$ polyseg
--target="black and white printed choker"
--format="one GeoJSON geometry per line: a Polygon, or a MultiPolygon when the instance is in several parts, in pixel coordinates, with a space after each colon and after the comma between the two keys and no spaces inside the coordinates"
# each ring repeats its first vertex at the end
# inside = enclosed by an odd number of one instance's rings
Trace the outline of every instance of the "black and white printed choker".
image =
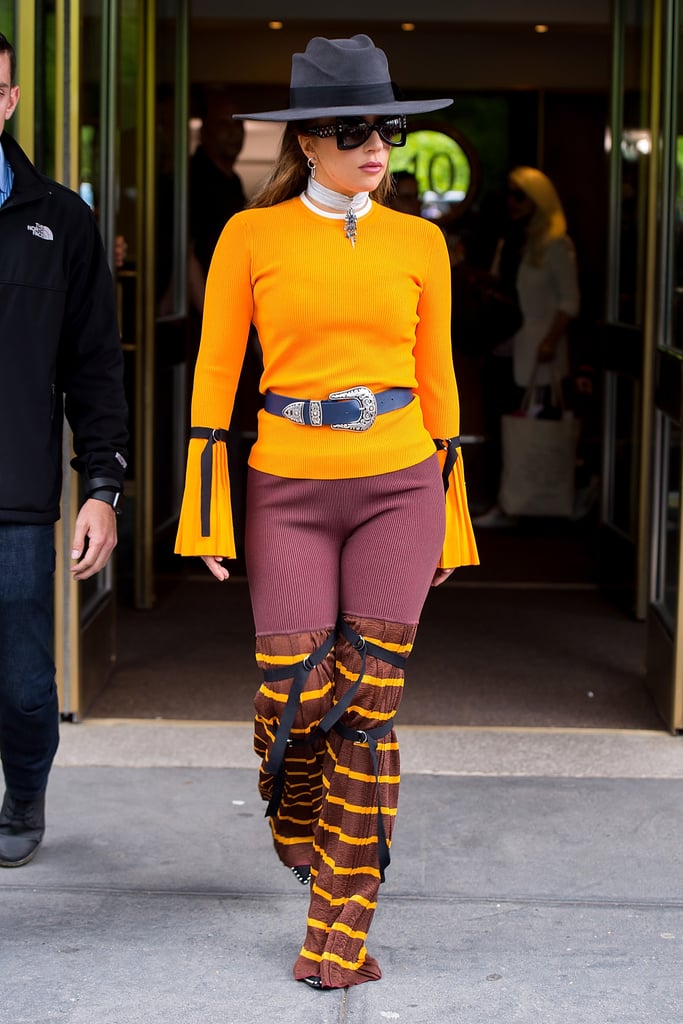
{"type": "Polygon", "coordinates": [[[361,192],[349,197],[321,185],[310,175],[304,197],[330,209],[344,214],[344,228],[345,236],[350,240],[352,247],[355,247],[357,232],[357,216],[365,213],[372,207],[368,192],[361,192]]]}

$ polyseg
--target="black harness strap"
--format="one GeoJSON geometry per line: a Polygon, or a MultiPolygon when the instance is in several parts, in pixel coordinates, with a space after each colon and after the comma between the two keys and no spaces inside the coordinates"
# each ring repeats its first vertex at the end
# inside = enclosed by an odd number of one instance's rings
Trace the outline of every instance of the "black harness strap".
{"type": "Polygon", "coordinates": [[[444,492],[448,491],[450,474],[458,458],[458,448],[461,447],[461,441],[460,434],[451,438],[441,439],[443,438],[433,438],[437,450],[441,450],[446,452],[446,456],[442,473],[444,492]]]}
{"type": "Polygon", "coordinates": [[[213,446],[217,441],[228,442],[228,431],[224,429],[216,429],[201,427],[192,427],[190,431],[190,439],[198,438],[208,441],[201,454],[200,467],[201,489],[201,537],[210,536],[210,508],[212,488],[212,480],[213,446]]]}
{"type": "Polygon", "coordinates": [[[287,699],[267,760],[264,764],[264,770],[275,777],[272,794],[265,813],[266,818],[275,815],[280,802],[284,786],[286,748],[298,744],[305,745],[309,740],[291,740],[290,734],[299,705],[302,691],[311,670],[321,663],[328,655],[335,643],[336,633],[332,630],[326,640],[320,646],[297,663],[265,670],[263,679],[267,682],[279,681],[292,677],[293,681],[287,699]]]}
{"type": "Polygon", "coordinates": [[[342,724],[339,720],[348,709],[357,693],[366,671],[366,658],[368,654],[377,659],[403,669],[408,657],[388,650],[367,640],[353,629],[341,616],[337,625],[338,630],[359,653],[361,658],[361,664],[358,678],[344,695],[332,708],[320,723],[319,728],[326,733],[332,728],[344,738],[360,743],[367,743],[371,758],[376,785],[377,808],[378,859],[381,883],[385,881],[385,870],[390,862],[389,850],[382,816],[379,783],[379,773],[377,755],[377,741],[393,729],[394,716],[379,726],[366,730],[351,729],[342,724]]]}
{"type": "Polygon", "coordinates": [[[356,680],[339,701],[335,703],[319,724],[319,729],[325,733],[332,729],[348,709],[356,695],[365,674],[366,666],[366,656],[369,655],[403,669],[407,660],[407,656],[390,651],[373,643],[354,631],[341,616],[337,623],[337,629],[359,653],[361,658],[360,670],[356,680]]]}
{"type": "Polygon", "coordinates": [[[380,726],[367,730],[359,730],[348,728],[339,722],[334,725],[335,731],[345,739],[358,743],[367,743],[371,758],[376,786],[377,820],[378,852],[378,859],[381,883],[385,882],[385,871],[390,862],[390,856],[382,814],[379,775],[379,769],[377,755],[377,741],[390,732],[393,727],[394,715],[380,726]]]}

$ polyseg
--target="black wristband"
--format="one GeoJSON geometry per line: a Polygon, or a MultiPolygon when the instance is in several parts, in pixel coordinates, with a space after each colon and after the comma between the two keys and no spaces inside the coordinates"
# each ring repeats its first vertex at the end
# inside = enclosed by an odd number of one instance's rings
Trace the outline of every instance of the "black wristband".
{"type": "Polygon", "coordinates": [[[104,502],[110,505],[118,515],[120,512],[120,507],[121,491],[117,491],[107,488],[101,488],[90,493],[87,497],[104,502]]]}

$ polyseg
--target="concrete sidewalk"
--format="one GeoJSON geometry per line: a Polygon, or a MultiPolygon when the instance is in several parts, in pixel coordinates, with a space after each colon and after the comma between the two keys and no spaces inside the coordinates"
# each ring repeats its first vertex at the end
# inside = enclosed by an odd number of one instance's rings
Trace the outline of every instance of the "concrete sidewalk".
{"type": "Polygon", "coordinates": [[[400,730],[404,754],[404,775],[392,859],[368,946],[383,968],[384,980],[343,991],[316,993],[293,981],[291,969],[304,933],[307,895],[273,854],[255,783],[255,764],[246,765],[248,726],[87,724],[63,726],[62,748],[50,783],[47,838],[35,861],[21,869],[0,871],[0,1020],[5,1024],[200,1024],[366,1024],[393,1020],[413,1024],[599,1024],[679,1024],[683,1016],[683,740],[663,733],[563,733],[504,730],[400,730]]]}

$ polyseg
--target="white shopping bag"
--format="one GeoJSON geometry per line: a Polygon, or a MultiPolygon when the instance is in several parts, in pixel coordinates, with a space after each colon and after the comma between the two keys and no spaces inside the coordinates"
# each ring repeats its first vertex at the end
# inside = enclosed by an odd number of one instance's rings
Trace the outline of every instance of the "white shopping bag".
{"type": "Polygon", "coordinates": [[[499,503],[503,511],[510,516],[549,516],[568,517],[572,515],[574,504],[576,458],[579,430],[579,422],[571,412],[565,411],[560,419],[547,419],[521,414],[506,415],[502,419],[502,474],[499,503]]]}

